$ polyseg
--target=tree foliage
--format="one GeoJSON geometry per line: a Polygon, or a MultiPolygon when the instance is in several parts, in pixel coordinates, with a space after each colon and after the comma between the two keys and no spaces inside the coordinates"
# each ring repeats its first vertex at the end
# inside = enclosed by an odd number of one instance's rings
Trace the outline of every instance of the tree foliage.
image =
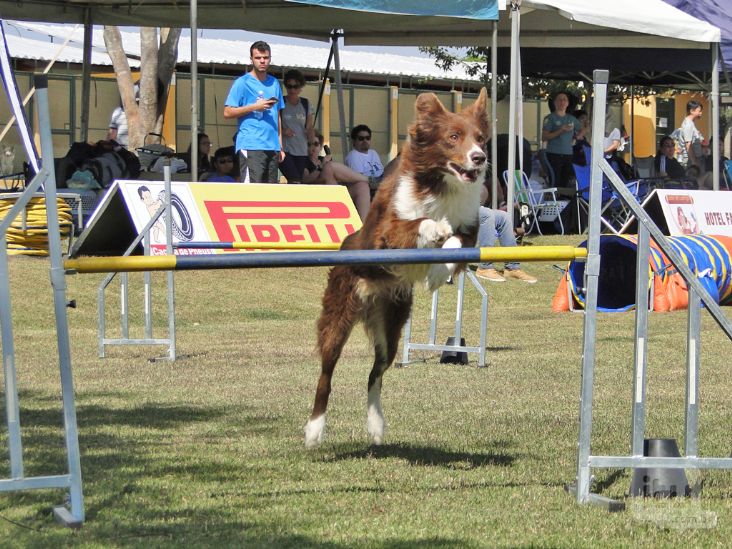
{"type": "Polygon", "coordinates": [[[123,45],[119,28],[115,26],[105,26],[103,35],[106,47],[115,71],[122,104],[127,117],[129,136],[129,147],[131,151],[143,145],[148,135],[153,134],[149,142],[158,142],[160,138],[156,134],[161,134],[162,130],[169,89],[177,58],[181,29],[158,29],[154,27],[140,27],[141,59],[140,77],[138,83],[134,80],[123,45]],[[139,89],[137,94],[135,88],[136,83],[139,89]]]}
{"type": "MultiPolygon", "coordinates": [[[[421,47],[420,51],[428,54],[435,59],[436,66],[446,71],[458,66],[463,67],[469,75],[478,78],[487,86],[491,85],[490,62],[490,48],[483,47],[451,48],[437,46],[435,47],[421,47]]],[[[571,80],[564,80],[530,77],[523,76],[522,81],[523,98],[545,100],[558,91],[565,91],[573,95],[578,105],[585,105],[591,100],[592,92],[592,82],[583,79],[571,80]]],[[[613,102],[622,102],[629,98],[632,90],[626,85],[611,84],[608,88],[608,99],[613,102]]],[[[497,101],[503,100],[509,93],[509,77],[505,75],[497,75],[497,101]]],[[[633,86],[633,94],[637,97],[646,97],[657,93],[653,88],[642,86],[633,86]]]]}

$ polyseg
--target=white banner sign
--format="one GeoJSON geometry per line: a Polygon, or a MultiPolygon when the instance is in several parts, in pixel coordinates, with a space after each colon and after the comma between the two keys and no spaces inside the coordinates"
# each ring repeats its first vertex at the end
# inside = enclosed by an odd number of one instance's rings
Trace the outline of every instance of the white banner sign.
{"type": "Polygon", "coordinates": [[[668,226],[669,234],[673,236],[696,234],[732,236],[732,192],[720,191],[680,190],[660,190],[656,192],[668,226]]]}

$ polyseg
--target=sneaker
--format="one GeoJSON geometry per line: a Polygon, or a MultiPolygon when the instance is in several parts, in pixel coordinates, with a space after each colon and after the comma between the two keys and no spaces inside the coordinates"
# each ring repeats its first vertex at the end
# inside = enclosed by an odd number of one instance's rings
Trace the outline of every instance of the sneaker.
{"type": "Polygon", "coordinates": [[[507,278],[511,278],[523,281],[530,284],[533,284],[537,282],[537,278],[533,277],[520,269],[509,270],[507,268],[504,272],[503,277],[507,278]]]}
{"type": "Polygon", "coordinates": [[[476,276],[480,278],[488,280],[492,282],[505,282],[506,279],[495,269],[491,268],[478,268],[476,271],[476,276]]]}

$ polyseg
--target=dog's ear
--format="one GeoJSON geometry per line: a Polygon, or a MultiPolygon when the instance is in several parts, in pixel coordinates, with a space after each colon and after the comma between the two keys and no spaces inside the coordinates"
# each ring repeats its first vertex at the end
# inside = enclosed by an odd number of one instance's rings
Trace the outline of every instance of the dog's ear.
{"type": "Polygon", "coordinates": [[[418,117],[422,117],[426,116],[431,117],[441,114],[445,112],[445,108],[434,93],[422,93],[417,98],[415,105],[415,109],[418,117]]]}
{"type": "Polygon", "coordinates": [[[485,87],[482,87],[479,95],[476,100],[467,110],[472,112],[475,116],[480,117],[486,116],[486,110],[487,92],[485,87]]]}

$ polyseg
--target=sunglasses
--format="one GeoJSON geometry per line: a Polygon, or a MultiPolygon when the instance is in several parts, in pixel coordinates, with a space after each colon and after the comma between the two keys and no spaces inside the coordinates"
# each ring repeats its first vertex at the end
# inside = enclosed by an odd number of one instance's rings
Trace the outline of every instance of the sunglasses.
{"type": "Polygon", "coordinates": [[[369,141],[371,140],[371,136],[369,135],[360,135],[355,138],[359,141],[369,141]]]}
{"type": "Polygon", "coordinates": [[[285,85],[286,89],[299,89],[302,87],[298,84],[287,84],[285,85]]]}
{"type": "Polygon", "coordinates": [[[233,159],[231,158],[221,158],[216,161],[219,163],[233,163],[233,159]]]}

